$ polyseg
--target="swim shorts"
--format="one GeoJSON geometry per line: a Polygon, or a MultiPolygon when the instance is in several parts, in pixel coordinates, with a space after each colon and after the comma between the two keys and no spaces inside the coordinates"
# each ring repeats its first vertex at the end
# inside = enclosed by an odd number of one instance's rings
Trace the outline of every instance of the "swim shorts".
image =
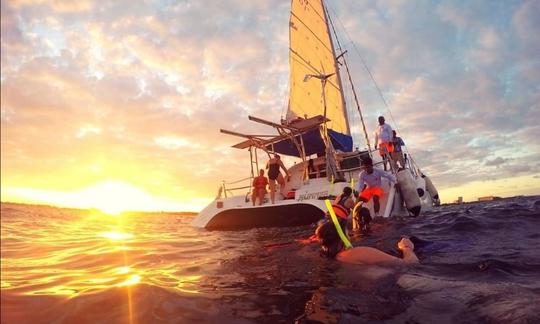
{"type": "Polygon", "coordinates": [[[378,196],[380,198],[383,196],[384,192],[384,190],[380,187],[372,187],[364,189],[360,195],[361,198],[363,198],[368,201],[374,196],[378,196]]]}
{"type": "Polygon", "coordinates": [[[390,142],[386,142],[388,143],[380,143],[378,147],[380,155],[383,156],[384,156],[385,150],[385,148],[388,153],[392,153],[394,151],[394,147],[392,143],[390,142]]]}

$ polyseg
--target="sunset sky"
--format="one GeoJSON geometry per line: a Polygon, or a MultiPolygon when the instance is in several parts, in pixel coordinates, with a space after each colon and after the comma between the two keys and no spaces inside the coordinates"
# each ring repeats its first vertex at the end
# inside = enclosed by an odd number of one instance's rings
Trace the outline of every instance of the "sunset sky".
{"type": "MultiPolygon", "coordinates": [[[[269,133],[269,128],[247,121],[248,114],[278,122],[286,110],[288,91],[288,25],[290,0],[112,1],[1,0],[1,200],[78,207],[104,207],[116,201],[118,209],[197,211],[214,198],[221,181],[249,177],[249,152],[230,148],[240,139],[219,133],[220,127],[241,132],[269,133]]],[[[388,123],[398,129],[412,155],[439,190],[444,203],[462,196],[468,201],[486,195],[506,196],[540,194],[540,1],[461,1],[337,0],[327,2],[338,29],[347,31],[342,42],[349,50],[348,57],[370,135],[374,132],[378,115],[386,115],[388,123]],[[391,110],[392,119],[357,54],[365,60],[391,110]]],[[[353,128],[355,146],[365,147],[356,112],[353,128]]]]}

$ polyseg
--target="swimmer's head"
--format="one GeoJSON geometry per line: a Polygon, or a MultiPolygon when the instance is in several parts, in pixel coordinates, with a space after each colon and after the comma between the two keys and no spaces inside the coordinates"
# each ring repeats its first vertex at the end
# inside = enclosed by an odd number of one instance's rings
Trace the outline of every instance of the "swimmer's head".
{"type": "Polygon", "coordinates": [[[407,249],[414,250],[414,245],[412,241],[408,238],[404,237],[398,243],[398,248],[403,251],[403,250],[407,249]]]}
{"type": "MultiPolygon", "coordinates": [[[[326,221],[318,226],[315,232],[315,236],[321,245],[321,255],[329,258],[333,258],[342,250],[344,246],[341,240],[334,224],[330,221],[326,221]]],[[[339,222],[341,227],[345,228],[347,222],[340,220],[339,222]]]]}

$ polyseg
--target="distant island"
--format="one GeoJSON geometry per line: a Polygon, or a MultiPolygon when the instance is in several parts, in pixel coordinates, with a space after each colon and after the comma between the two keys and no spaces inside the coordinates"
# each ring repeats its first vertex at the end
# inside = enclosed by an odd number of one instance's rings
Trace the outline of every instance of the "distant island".
{"type": "Polygon", "coordinates": [[[508,197],[502,197],[496,196],[490,195],[492,196],[487,196],[479,197],[474,201],[463,201],[463,197],[458,197],[458,199],[451,203],[444,203],[440,205],[442,206],[451,205],[474,204],[492,201],[502,200],[506,200],[518,198],[529,197],[539,197],[540,199],[540,196],[536,195],[529,196],[521,195],[514,196],[508,197]]]}
{"type": "MultiPolygon", "coordinates": [[[[80,212],[95,212],[99,213],[106,214],[106,213],[96,208],[79,208],[63,207],[51,205],[43,204],[32,204],[13,202],[1,202],[2,205],[8,205],[29,207],[44,208],[57,209],[73,211],[80,212]]],[[[177,215],[192,217],[196,216],[199,212],[183,211],[178,212],[162,211],[126,211],[119,213],[125,215],[130,215],[149,216],[158,214],[163,215],[177,215]]]]}

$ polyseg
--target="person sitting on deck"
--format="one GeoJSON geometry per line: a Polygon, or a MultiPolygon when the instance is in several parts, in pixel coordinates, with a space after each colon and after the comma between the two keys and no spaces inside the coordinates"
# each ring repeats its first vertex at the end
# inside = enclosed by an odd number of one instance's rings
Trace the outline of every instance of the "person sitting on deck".
{"type": "Polygon", "coordinates": [[[262,205],[264,201],[264,197],[267,191],[266,190],[266,186],[268,185],[268,181],[264,174],[265,171],[263,169],[259,170],[259,176],[255,177],[253,181],[252,198],[252,202],[254,207],[256,203],[256,199],[259,198],[259,205],[262,205]]]}
{"type": "MultiPolygon", "coordinates": [[[[354,247],[349,249],[345,249],[345,244],[341,239],[337,231],[336,226],[333,222],[329,221],[323,223],[316,228],[315,235],[316,239],[321,245],[321,255],[331,259],[335,259],[342,262],[356,264],[411,264],[418,263],[419,260],[414,251],[414,245],[410,239],[406,238],[402,238],[397,245],[403,254],[403,258],[399,258],[386,253],[374,248],[362,246],[354,247]]],[[[342,229],[345,225],[345,221],[338,221],[342,229]]]]}
{"type": "Polygon", "coordinates": [[[380,203],[380,198],[384,196],[384,191],[381,186],[382,185],[381,181],[382,177],[387,178],[392,183],[396,183],[397,181],[394,175],[378,169],[374,169],[372,160],[369,156],[363,159],[363,166],[364,170],[360,172],[359,177],[357,191],[361,193],[357,199],[366,203],[373,197],[373,202],[375,217],[379,217],[380,203]]]}
{"type": "Polygon", "coordinates": [[[267,162],[266,169],[268,169],[268,173],[270,194],[272,205],[275,201],[275,197],[276,181],[280,184],[280,193],[284,186],[285,182],[283,176],[281,175],[280,168],[283,168],[288,180],[290,176],[288,171],[281,160],[279,155],[275,154],[273,158],[272,158],[267,162]]]}

